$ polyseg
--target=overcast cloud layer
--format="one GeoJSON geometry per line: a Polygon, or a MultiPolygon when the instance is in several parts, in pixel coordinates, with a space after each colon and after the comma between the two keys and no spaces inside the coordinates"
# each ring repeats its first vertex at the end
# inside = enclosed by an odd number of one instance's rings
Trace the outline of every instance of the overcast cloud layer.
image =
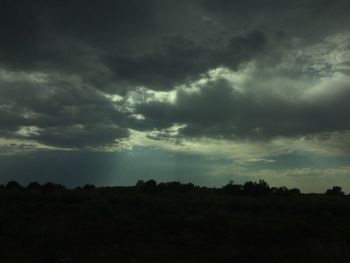
{"type": "MultiPolygon", "coordinates": [[[[257,173],[241,169],[247,165],[254,167],[259,163],[281,162],[280,157],[291,154],[321,155],[326,158],[348,158],[350,152],[350,2],[345,0],[333,1],[322,0],[266,1],[193,0],[183,1],[157,0],[44,1],[4,0],[0,12],[0,155],[37,154],[43,151],[55,151],[62,156],[69,151],[100,153],[104,152],[131,151],[137,147],[146,147],[176,154],[191,154],[235,162],[233,166],[222,162],[220,170],[225,177],[230,169],[237,176],[257,173]]],[[[304,173],[314,174],[316,168],[311,164],[302,166],[304,173]]],[[[297,162],[294,168],[286,167],[284,175],[291,169],[298,169],[297,162]]],[[[329,169],[345,170],[331,165],[329,169]]],[[[142,166],[142,158],[136,164],[142,166]]],[[[186,168],[182,172],[186,178],[186,168]]],[[[271,177],[276,173],[270,170],[271,177]]],[[[215,174],[207,169],[208,174],[215,174]]]]}

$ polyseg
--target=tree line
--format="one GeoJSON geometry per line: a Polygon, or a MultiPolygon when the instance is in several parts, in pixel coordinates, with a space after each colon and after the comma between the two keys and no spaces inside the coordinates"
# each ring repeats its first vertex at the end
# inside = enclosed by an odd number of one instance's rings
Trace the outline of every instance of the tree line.
{"type": "MultiPolygon", "coordinates": [[[[300,195],[301,191],[297,188],[290,189],[284,186],[280,187],[271,187],[268,183],[263,180],[260,180],[256,182],[248,181],[243,184],[236,184],[232,181],[220,188],[213,188],[197,186],[191,183],[184,184],[177,181],[175,182],[164,182],[158,183],[152,179],[147,181],[141,180],[137,181],[136,185],[132,187],[141,192],[148,193],[157,193],[165,191],[172,192],[202,191],[219,192],[238,196],[245,195],[249,196],[286,195],[300,195]]],[[[50,182],[42,184],[35,181],[30,183],[24,187],[15,181],[11,181],[4,185],[0,185],[0,189],[11,190],[17,190],[36,191],[44,193],[67,190],[64,185],[50,182]]],[[[340,186],[334,186],[326,190],[325,195],[334,196],[344,196],[345,194],[340,186]]],[[[87,184],[83,186],[76,187],[75,190],[92,191],[90,190],[100,189],[92,184],[87,184]]],[[[104,186],[99,188],[105,188],[104,186]]]]}

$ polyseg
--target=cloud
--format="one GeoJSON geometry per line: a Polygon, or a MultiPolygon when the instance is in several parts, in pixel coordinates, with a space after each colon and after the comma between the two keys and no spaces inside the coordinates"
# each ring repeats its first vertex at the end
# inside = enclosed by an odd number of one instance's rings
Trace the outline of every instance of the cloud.
{"type": "Polygon", "coordinates": [[[182,37],[166,38],[159,48],[146,52],[141,52],[137,55],[116,55],[103,52],[98,56],[93,48],[81,49],[92,57],[97,57],[96,64],[88,60],[84,60],[88,65],[83,70],[66,73],[59,71],[21,71],[2,68],[0,73],[1,81],[1,103],[2,135],[11,138],[23,137],[18,131],[27,127],[34,127],[38,130],[37,134],[28,135],[31,139],[54,146],[78,148],[104,146],[128,138],[131,129],[146,132],[157,131],[161,133],[147,136],[159,140],[167,140],[171,137],[176,137],[177,141],[199,138],[207,138],[227,140],[269,140],[280,137],[295,137],[337,132],[347,132],[350,128],[347,121],[348,117],[349,77],[344,69],[350,52],[346,45],[348,34],[338,34],[333,37],[328,36],[319,43],[303,47],[281,43],[276,51],[265,49],[268,42],[264,33],[255,30],[249,33],[232,37],[222,47],[201,45],[182,37]],[[124,94],[114,95],[108,85],[123,85],[127,87],[124,94]],[[106,78],[100,78],[92,73],[97,68],[106,69],[108,73],[106,78]],[[175,125],[181,127],[176,134],[167,134],[167,130],[175,125]],[[105,79],[105,88],[100,88],[105,79]],[[156,89],[171,89],[161,92],[156,89]],[[333,49],[329,55],[326,51],[333,49]]]}
{"type": "Polygon", "coordinates": [[[286,33],[285,36],[297,37],[305,39],[309,43],[315,43],[327,35],[347,30],[350,18],[345,14],[350,11],[350,6],[349,2],[345,0],[333,1],[307,0],[295,1],[287,1],[281,2],[277,0],[270,0],[263,3],[258,0],[247,1],[241,0],[236,1],[224,0],[213,1],[209,0],[205,0],[201,2],[204,9],[213,19],[218,21],[217,23],[229,25],[229,29],[237,31],[242,29],[261,28],[265,28],[272,32],[279,29],[286,33]]]}
{"type": "Polygon", "coordinates": [[[66,148],[76,148],[93,147],[109,145],[114,143],[118,140],[129,137],[129,133],[127,129],[118,127],[117,125],[108,125],[101,123],[97,123],[92,125],[82,125],[78,124],[69,126],[64,126],[48,127],[43,129],[39,129],[37,133],[28,137],[41,143],[48,145],[66,148]]]}
{"type": "Polygon", "coordinates": [[[137,112],[154,122],[159,121],[174,124],[182,124],[186,126],[180,130],[179,135],[186,137],[205,137],[231,139],[245,138],[258,139],[270,139],[274,137],[290,137],[312,135],[325,132],[346,131],[350,129],[348,121],[350,109],[345,101],[349,100],[350,93],[346,90],[338,94],[336,98],[331,100],[303,101],[304,100],[291,101],[272,96],[263,98],[250,93],[239,92],[227,80],[219,79],[199,86],[199,91],[191,93],[179,90],[175,104],[169,104],[156,101],[143,104],[137,106],[137,112]]]}
{"type": "Polygon", "coordinates": [[[3,2],[0,11],[0,106],[0,156],[46,150],[61,150],[60,154],[89,152],[112,151],[123,149],[134,150],[141,146],[172,153],[194,153],[206,158],[221,159],[246,167],[278,164],[286,154],[295,153],[315,154],[340,158],[349,154],[350,112],[349,104],[350,92],[349,1],[320,1],[316,0],[290,1],[265,1],[193,0],[183,1],[151,0],[147,1],[133,0],[69,1],[14,0],[3,2]]]}
{"type": "MultiPolygon", "coordinates": [[[[20,0],[6,2],[0,14],[1,22],[0,34],[6,36],[0,45],[0,58],[3,66],[11,70],[21,70],[43,72],[52,72],[78,75],[87,83],[94,84],[97,88],[111,92],[122,93],[136,86],[141,85],[153,90],[172,90],[174,86],[199,77],[210,69],[223,65],[234,69],[243,61],[248,60],[261,52],[266,42],[266,37],[262,32],[253,29],[247,32],[238,33],[230,33],[227,39],[215,46],[209,43],[197,41],[192,34],[182,34],[179,26],[173,33],[161,27],[165,18],[167,26],[172,27],[178,23],[177,17],[170,20],[172,10],[167,6],[156,0],[144,2],[135,0],[127,1],[92,1],[88,3],[81,1],[58,3],[51,1],[36,0],[29,3],[24,3],[20,0]],[[165,11],[169,16],[162,16],[165,11]]],[[[200,11],[200,3],[195,3],[200,11]]],[[[185,4],[184,8],[191,8],[185,4]]]]}
{"type": "Polygon", "coordinates": [[[73,40],[77,43],[83,43],[87,46],[99,48],[110,42],[116,43],[116,38],[118,46],[123,41],[127,42],[130,40],[124,36],[130,33],[135,36],[146,32],[149,27],[152,20],[152,1],[143,2],[135,0],[125,1],[111,1],[107,0],[86,2],[84,1],[66,2],[58,3],[54,1],[50,1],[34,0],[29,3],[21,0],[5,1],[1,13],[1,33],[7,37],[1,43],[1,55],[3,61],[17,67],[29,66],[34,66],[41,62],[49,61],[53,59],[56,63],[61,60],[60,55],[65,55],[66,60],[70,54],[73,58],[78,58],[82,52],[75,54],[80,49],[69,50],[69,41],[73,40]]]}
{"type": "Polygon", "coordinates": [[[68,148],[98,147],[116,143],[117,140],[129,137],[128,123],[132,123],[133,119],[128,112],[119,110],[116,104],[94,88],[85,86],[76,78],[63,75],[52,75],[48,74],[38,75],[25,74],[10,72],[3,72],[0,82],[0,105],[1,135],[8,138],[32,140],[47,145],[68,148]]]}
{"type": "Polygon", "coordinates": [[[240,65],[237,70],[221,67],[211,70],[199,80],[177,87],[173,101],[161,100],[154,98],[135,103],[136,112],[145,117],[145,121],[153,124],[156,129],[164,129],[163,125],[183,125],[176,137],[181,139],[194,138],[269,140],[280,137],[295,137],[323,135],[334,133],[347,133],[350,129],[348,120],[350,110],[348,102],[350,98],[350,78],[346,70],[346,63],[349,59],[350,49],[348,45],[349,33],[325,37],[321,42],[305,47],[277,50],[275,54],[279,56],[278,60],[268,55],[240,65]]]}
{"type": "Polygon", "coordinates": [[[145,86],[151,89],[160,90],[171,90],[176,86],[199,78],[201,74],[205,74],[209,70],[221,66],[225,66],[234,69],[242,62],[251,59],[263,51],[263,48],[266,43],[266,39],[263,33],[259,31],[253,31],[247,34],[231,38],[228,44],[216,49],[197,45],[191,40],[180,37],[176,37],[166,38],[163,45],[160,48],[153,51],[139,54],[111,56],[108,59],[112,70],[118,80],[145,86]]]}

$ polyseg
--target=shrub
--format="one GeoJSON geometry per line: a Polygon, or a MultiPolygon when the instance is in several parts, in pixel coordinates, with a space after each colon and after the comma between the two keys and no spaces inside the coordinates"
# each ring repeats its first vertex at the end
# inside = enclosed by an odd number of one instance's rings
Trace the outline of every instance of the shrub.
{"type": "Polygon", "coordinates": [[[17,189],[21,189],[22,188],[20,184],[18,182],[14,181],[10,181],[6,186],[6,189],[11,190],[17,189]]]}
{"type": "Polygon", "coordinates": [[[34,182],[29,183],[27,187],[28,190],[38,190],[42,187],[41,186],[38,182],[34,181],[34,182]]]}
{"type": "Polygon", "coordinates": [[[343,192],[341,187],[339,186],[333,186],[333,188],[332,189],[328,189],[325,194],[327,195],[338,196],[343,196],[344,194],[344,192],[343,192]]]}

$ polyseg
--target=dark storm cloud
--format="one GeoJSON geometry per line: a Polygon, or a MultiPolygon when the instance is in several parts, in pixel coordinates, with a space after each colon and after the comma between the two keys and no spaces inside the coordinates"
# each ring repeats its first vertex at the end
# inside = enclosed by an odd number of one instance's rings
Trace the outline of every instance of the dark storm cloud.
{"type": "Polygon", "coordinates": [[[266,1],[252,0],[247,1],[243,0],[234,1],[226,0],[210,1],[212,0],[203,0],[202,5],[206,11],[214,18],[223,24],[227,24],[227,30],[239,31],[243,28],[247,30],[254,28],[264,29],[273,32],[279,29],[286,33],[287,36],[300,37],[309,42],[317,41],[326,35],[347,30],[350,20],[348,14],[350,10],[350,5],[349,1],[343,0],[304,0],[286,1],[270,0],[266,1]]]}
{"type": "Polygon", "coordinates": [[[291,46],[295,37],[303,38],[300,45],[307,45],[330,34],[343,32],[350,23],[348,13],[350,5],[348,1],[259,1],[197,0],[181,1],[157,0],[102,0],[84,1],[4,0],[0,10],[0,70],[4,70],[4,75],[14,74],[13,81],[0,81],[0,135],[7,138],[24,138],[55,146],[77,148],[104,146],[128,137],[130,128],[143,131],[166,129],[175,123],[188,125],[179,132],[181,136],[196,137],[201,136],[230,138],[235,137],[269,138],[276,136],[287,136],[348,129],[348,107],[346,101],[348,94],[343,94],[333,101],[320,104],[282,102],[272,97],[268,102],[234,90],[224,81],[212,82],[198,93],[179,92],[175,105],[158,102],[139,104],[136,111],[144,115],[146,120],[135,119],[124,100],[113,102],[100,92],[125,95],[140,85],[153,90],[172,90],[177,85],[185,85],[205,75],[211,68],[224,67],[236,71],[243,62],[260,61],[259,67],[264,67],[273,61],[280,61],[280,53],[291,46]],[[43,73],[45,80],[32,80],[29,74],[43,73]],[[27,132],[32,127],[37,127],[37,131],[27,132]],[[18,80],[23,73],[29,75],[18,80]]]}
{"type": "MultiPolygon", "coordinates": [[[[218,58],[211,58],[210,52],[213,47],[226,49],[232,54],[237,53],[230,62],[235,65],[240,62],[241,43],[236,49],[228,44],[231,38],[242,37],[247,33],[257,29],[270,31],[274,33],[282,29],[287,35],[308,37],[312,34],[323,36],[331,31],[336,32],[345,28],[350,19],[347,15],[350,5],[348,1],[326,1],[322,0],[284,1],[271,0],[264,3],[260,1],[194,0],[177,2],[156,0],[141,1],[137,0],[68,1],[20,0],[4,0],[0,12],[0,33],[2,37],[0,44],[0,55],[1,63],[15,68],[31,70],[53,68],[82,74],[87,65],[93,70],[92,57],[111,56],[117,76],[121,76],[122,80],[131,80],[131,66],[136,66],[136,76],[140,67],[156,71],[160,69],[161,80],[149,81],[155,74],[147,79],[140,77],[139,82],[144,80],[146,84],[162,82],[171,83],[182,80],[187,76],[176,68],[172,74],[170,66],[179,66],[179,59],[187,58],[181,66],[188,69],[196,75],[210,67],[221,63],[230,66],[223,50],[218,58]],[[163,43],[163,38],[174,37],[174,44],[163,43]],[[203,67],[196,64],[192,60],[199,58],[198,64],[204,63],[203,67]]],[[[252,45],[260,44],[261,39],[251,39],[245,52],[250,53],[252,45]]]]}
{"type": "Polygon", "coordinates": [[[234,139],[244,138],[257,139],[268,139],[280,136],[286,137],[304,135],[312,135],[325,132],[346,131],[350,129],[350,125],[348,121],[350,117],[350,107],[347,102],[350,98],[350,93],[346,91],[342,92],[332,99],[327,101],[304,102],[292,101],[286,101],[279,98],[262,98],[233,89],[230,83],[225,80],[216,80],[202,86],[199,92],[179,91],[175,104],[159,102],[151,102],[139,105],[136,110],[154,123],[156,119],[159,123],[179,124],[183,124],[187,126],[180,129],[179,137],[204,137],[234,139]]]}
{"type": "Polygon", "coordinates": [[[123,138],[127,138],[129,134],[127,130],[116,125],[100,123],[95,123],[88,125],[79,125],[67,126],[47,127],[37,135],[29,136],[33,139],[36,139],[37,141],[47,145],[62,147],[75,148],[93,147],[113,144],[115,140],[123,138]]]}
{"type": "MultiPolygon", "coordinates": [[[[265,37],[262,32],[252,30],[239,33],[233,32],[227,33],[226,40],[214,46],[209,42],[217,37],[208,35],[207,41],[198,43],[198,37],[191,37],[191,33],[173,26],[182,14],[179,8],[175,9],[180,13],[170,19],[161,13],[172,13],[170,1],[166,4],[155,1],[88,1],[61,2],[51,1],[35,1],[31,2],[16,0],[5,2],[0,12],[0,34],[7,37],[0,44],[0,58],[2,65],[10,69],[33,71],[33,70],[70,73],[79,75],[87,82],[95,84],[98,88],[110,91],[125,92],[126,87],[130,88],[134,85],[143,85],[151,89],[171,89],[176,85],[198,77],[208,70],[222,65],[227,67],[234,68],[240,63],[251,58],[262,51],[266,41],[265,37]],[[164,28],[163,23],[174,30],[164,28]]],[[[189,9],[194,7],[188,4],[180,4],[186,9],[187,21],[191,24],[189,9]]],[[[201,22],[198,26],[205,28],[203,17],[198,17],[201,22]]],[[[200,1],[191,3],[200,10],[200,1]]]]}
{"type": "Polygon", "coordinates": [[[15,82],[9,83],[1,82],[0,96],[1,112],[0,116],[2,133],[5,137],[14,138],[18,138],[33,139],[44,144],[53,146],[79,148],[108,145],[113,143],[116,140],[129,137],[128,130],[124,127],[133,121],[129,114],[117,109],[113,103],[95,90],[87,87],[82,86],[78,83],[61,81],[57,82],[53,81],[46,83],[15,82]],[[25,134],[18,133],[21,129],[28,127],[34,127],[39,130],[33,133],[25,134]]]}
{"type": "Polygon", "coordinates": [[[11,105],[2,105],[0,109],[0,127],[1,133],[2,135],[8,132],[8,131],[12,131],[16,130],[18,126],[22,125],[26,125],[27,123],[26,119],[23,116],[24,112],[17,108],[11,105]]]}
{"type": "Polygon", "coordinates": [[[111,69],[115,72],[116,78],[139,85],[144,85],[152,89],[167,90],[173,89],[175,85],[182,84],[197,78],[202,74],[207,72],[208,70],[222,66],[228,67],[234,69],[242,62],[248,60],[261,52],[266,42],[264,34],[259,31],[253,31],[248,34],[231,38],[228,44],[218,49],[209,48],[204,46],[198,46],[190,40],[178,37],[167,38],[164,45],[152,52],[138,54],[131,56],[115,56],[110,58],[111,69]]]}
{"type": "Polygon", "coordinates": [[[145,1],[136,0],[124,1],[76,1],[72,2],[7,0],[3,2],[0,12],[0,32],[2,39],[0,46],[0,61],[4,66],[22,70],[56,71],[77,74],[83,77],[84,81],[95,84],[98,88],[110,91],[122,92],[134,85],[143,85],[151,89],[172,89],[174,85],[193,79],[204,73],[209,69],[222,65],[234,69],[240,62],[250,59],[261,52],[266,43],[266,38],[260,31],[283,32],[287,36],[309,37],[313,35],[324,37],[325,32],[340,30],[350,20],[346,14],[346,10],[350,10],[350,5],[345,1],[290,1],[286,2],[274,1],[263,2],[257,1],[219,1],[197,0],[178,2],[153,0],[145,1]],[[330,14],[325,16],[324,9],[330,14]]]}
{"type": "Polygon", "coordinates": [[[70,52],[69,47],[70,41],[74,40],[87,46],[102,48],[109,44],[114,48],[119,48],[123,47],[123,43],[130,41],[129,37],[134,37],[146,32],[149,27],[152,20],[152,2],[135,0],[127,1],[112,1],[108,0],[96,1],[77,1],[71,2],[63,1],[48,1],[36,0],[32,1],[14,0],[7,1],[3,1],[0,16],[0,31],[2,36],[5,36],[1,42],[1,59],[7,63],[21,68],[26,66],[33,67],[41,63],[46,62],[54,64],[59,60],[62,55],[72,55],[76,58],[79,54],[74,53],[80,49],[77,48],[70,52]]]}

